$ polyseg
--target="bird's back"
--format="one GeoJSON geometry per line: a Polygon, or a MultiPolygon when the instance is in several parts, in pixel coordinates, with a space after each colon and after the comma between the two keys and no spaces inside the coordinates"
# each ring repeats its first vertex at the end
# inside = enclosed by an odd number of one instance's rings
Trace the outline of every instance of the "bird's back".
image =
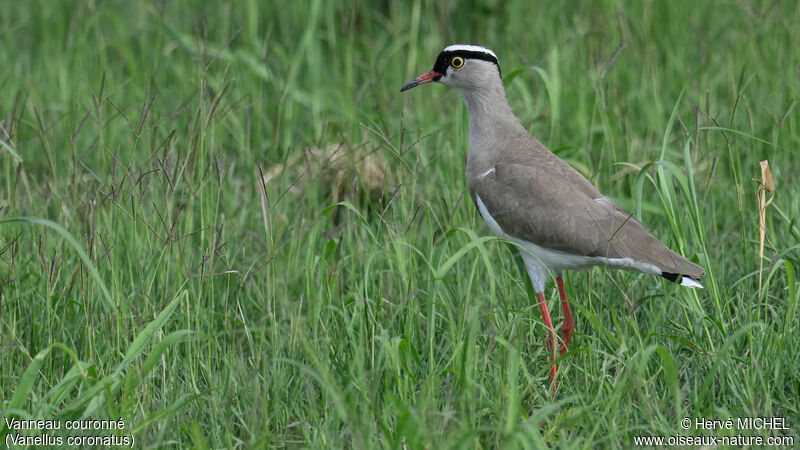
{"type": "MultiPolygon", "coordinates": [[[[629,213],[604,196],[579,172],[551,152],[532,136],[526,132],[513,134],[509,139],[492,141],[495,148],[470,148],[470,153],[477,153],[478,157],[469,159],[467,181],[473,201],[478,197],[505,234],[529,242],[545,249],[594,258],[600,264],[607,260],[631,260],[644,266],[654,266],[666,274],[683,274],[696,279],[704,274],[704,270],[671,250],[648,232],[644,226],[629,213]]],[[[624,267],[645,271],[635,264],[624,267]]]]}

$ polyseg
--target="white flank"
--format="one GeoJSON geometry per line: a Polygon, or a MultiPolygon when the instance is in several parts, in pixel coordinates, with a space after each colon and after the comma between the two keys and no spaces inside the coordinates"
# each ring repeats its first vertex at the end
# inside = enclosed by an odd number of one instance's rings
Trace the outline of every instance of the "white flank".
{"type": "Polygon", "coordinates": [[[468,44],[460,44],[456,45],[452,45],[445,48],[444,51],[460,51],[458,50],[467,51],[473,51],[482,52],[490,55],[499,60],[496,55],[493,51],[487,48],[481,46],[468,44]]]}
{"type": "MultiPolygon", "coordinates": [[[[662,271],[656,266],[628,258],[611,258],[579,255],[545,248],[528,241],[513,237],[505,233],[496,221],[489,213],[480,197],[476,195],[476,202],[480,213],[487,225],[497,236],[522,246],[520,252],[524,260],[535,289],[543,289],[547,275],[546,270],[539,270],[531,266],[539,265],[542,269],[546,267],[560,274],[563,270],[582,269],[587,269],[591,267],[607,265],[615,268],[636,271],[654,275],[661,275],[662,271]]],[[[684,276],[681,285],[692,287],[702,287],[699,283],[684,276]]]]}
{"type": "Polygon", "coordinates": [[[680,285],[683,286],[691,288],[699,288],[703,289],[704,287],[698,282],[686,276],[683,276],[680,285]]]}

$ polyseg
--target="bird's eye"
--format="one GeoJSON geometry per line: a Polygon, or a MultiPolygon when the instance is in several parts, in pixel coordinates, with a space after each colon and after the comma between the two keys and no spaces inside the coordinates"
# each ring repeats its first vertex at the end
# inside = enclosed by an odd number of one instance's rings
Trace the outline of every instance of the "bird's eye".
{"type": "Polygon", "coordinates": [[[451,63],[452,67],[457,68],[459,68],[463,66],[464,62],[462,58],[457,56],[453,58],[452,57],[451,63]]]}

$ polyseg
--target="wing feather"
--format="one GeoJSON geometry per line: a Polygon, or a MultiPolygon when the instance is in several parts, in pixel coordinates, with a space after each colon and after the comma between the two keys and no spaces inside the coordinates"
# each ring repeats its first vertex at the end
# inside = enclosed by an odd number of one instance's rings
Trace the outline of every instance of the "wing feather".
{"type": "Polygon", "coordinates": [[[600,256],[610,258],[628,258],[657,266],[664,272],[684,274],[697,278],[704,274],[704,270],[671,250],[650,234],[644,226],[629,213],[604,196],[584,177],[569,165],[558,160],[562,164],[525,165],[514,161],[495,164],[494,169],[472,181],[470,188],[472,197],[480,196],[487,209],[505,233],[531,242],[545,248],[586,256],[600,256]]]}

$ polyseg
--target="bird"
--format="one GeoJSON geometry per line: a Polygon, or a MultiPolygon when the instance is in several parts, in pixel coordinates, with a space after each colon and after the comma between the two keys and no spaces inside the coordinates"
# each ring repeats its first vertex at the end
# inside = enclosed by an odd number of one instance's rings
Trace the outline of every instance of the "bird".
{"type": "Polygon", "coordinates": [[[606,197],[583,175],[548,149],[523,126],[511,109],[504,89],[498,57],[490,48],[475,44],[458,44],[445,47],[436,58],[433,69],[420,75],[400,89],[404,92],[421,85],[436,82],[453,87],[460,92],[469,112],[469,144],[466,165],[466,179],[469,192],[475,206],[488,227],[495,235],[516,245],[530,279],[547,332],[546,345],[550,363],[550,385],[554,397],[557,385],[554,343],[557,338],[544,295],[546,283],[551,272],[555,277],[564,318],[558,352],[564,355],[574,331],[574,320],[566,294],[563,278],[565,270],[579,270],[599,266],[656,275],[689,288],[702,288],[700,278],[705,275],[705,269],[671,250],[649,232],[643,224],[612,200],[606,197]]]}

